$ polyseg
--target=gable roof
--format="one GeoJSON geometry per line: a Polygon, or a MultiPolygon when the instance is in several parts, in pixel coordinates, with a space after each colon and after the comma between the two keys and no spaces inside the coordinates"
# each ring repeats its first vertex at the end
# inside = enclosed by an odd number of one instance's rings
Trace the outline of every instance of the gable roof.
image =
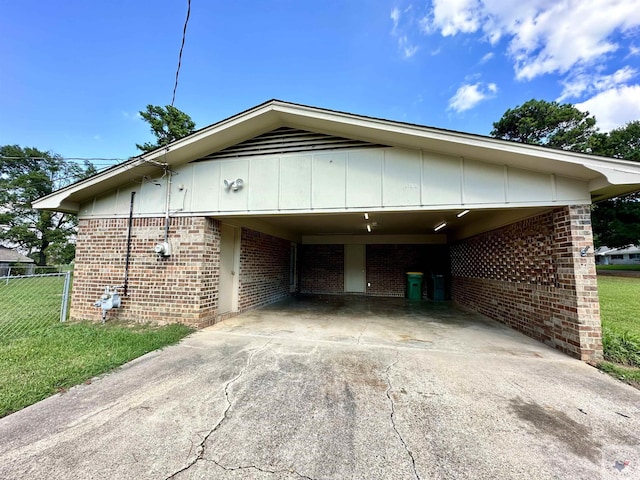
{"type": "Polygon", "coordinates": [[[466,133],[365,116],[274,100],[262,104],[206,127],[165,147],[141,155],[52,193],[33,202],[34,208],[77,213],[80,203],[131,180],[132,175],[141,176],[153,174],[162,164],[174,167],[214,154],[271,131],[285,127],[373,144],[425,150],[492,163],[565,176],[587,181],[594,201],[600,200],[640,190],[640,163],[559,150],[466,133]]]}
{"type": "Polygon", "coordinates": [[[11,249],[0,245],[0,263],[35,263],[34,260],[11,249]]]}

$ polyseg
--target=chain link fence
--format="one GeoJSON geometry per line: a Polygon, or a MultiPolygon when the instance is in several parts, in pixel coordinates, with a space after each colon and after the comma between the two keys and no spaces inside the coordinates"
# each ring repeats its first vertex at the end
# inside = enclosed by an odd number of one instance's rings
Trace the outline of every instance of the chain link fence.
{"type": "Polygon", "coordinates": [[[0,277],[0,342],[39,333],[48,328],[61,322],[66,321],[70,294],[71,272],[60,272],[24,275],[7,275],[0,277]]]}

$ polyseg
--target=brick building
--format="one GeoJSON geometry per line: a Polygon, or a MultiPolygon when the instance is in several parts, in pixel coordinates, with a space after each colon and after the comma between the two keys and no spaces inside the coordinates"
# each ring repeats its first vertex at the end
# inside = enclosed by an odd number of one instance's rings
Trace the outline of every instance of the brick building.
{"type": "Polygon", "coordinates": [[[445,278],[446,296],[459,304],[485,314],[573,356],[596,361],[601,355],[600,321],[590,215],[590,203],[640,189],[640,164],[502,141],[491,138],[337,112],[272,100],[198,131],[162,149],[135,158],[36,201],[35,208],[79,213],[79,228],[71,312],[72,318],[98,319],[101,313],[92,305],[107,285],[127,288],[121,307],[108,313],[112,317],[141,321],[182,322],[197,326],[208,326],[222,317],[282,299],[295,292],[392,296],[404,296],[406,271],[425,271],[427,299],[434,291],[433,278],[445,278]]]}

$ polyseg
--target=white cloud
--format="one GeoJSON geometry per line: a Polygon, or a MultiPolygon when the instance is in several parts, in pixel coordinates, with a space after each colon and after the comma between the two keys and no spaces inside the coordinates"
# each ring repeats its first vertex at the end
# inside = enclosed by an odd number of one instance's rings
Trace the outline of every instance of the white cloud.
{"type": "Polygon", "coordinates": [[[485,86],[485,85],[479,82],[480,83],[462,85],[449,100],[449,108],[459,113],[463,112],[472,108],[482,101],[493,96],[497,91],[497,87],[495,83],[491,83],[485,86]]]}
{"type": "Polygon", "coordinates": [[[609,131],[613,129],[624,125],[628,122],[636,120],[640,118],[640,85],[629,85],[617,86],[601,92],[584,102],[574,105],[579,109],[583,111],[588,111],[596,117],[597,124],[602,131],[609,131]]]}
{"type": "Polygon", "coordinates": [[[448,36],[464,33],[482,32],[489,43],[495,44],[502,38],[508,39],[507,51],[513,62],[517,78],[527,80],[549,73],[564,74],[574,68],[588,66],[603,60],[609,54],[621,47],[613,37],[615,33],[629,33],[640,26],[640,6],[638,0],[608,0],[604,10],[602,0],[520,0],[516,2],[505,2],[501,0],[432,0],[432,10],[420,22],[424,32],[429,33],[439,31],[441,35],[448,36]]]}
{"type": "Polygon", "coordinates": [[[131,113],[126,111],[121,111],[121,114],[124,118],[129,119],[135,120],[140,119],[142,118],[140,114],[140,112],[131,113]]]}
{"type": "Polygon", "coordinates": [[[494,57],[494,53],[493,52],[489,52],[482,57],[480,61],[481,64],[485,63],[492,59],[494,57]]]}
{"type": "Polygon", "coordinates": [[[397,39],[398,48],[404,59],[408,59],[414,56],[420,48],[413,42],[412,42],[408,34],[415,20],[415,19],[412,13],[412,5],[410,5],[402,12],[396,7],[391,10],[390,15],[393,26],[391,32],[391,36],[397,39]]]}
{"type": "Polygon", "coordinates": [[[398,41],[399,47],[403,55],[403,57],[407,59],[411,57],[418,51],[419,47],[410,43],[408,37],[405,35],[399,38],[398,41]]]}
{"type": "Polygon", "coordinates": [[[398,8],[394,8],[390,13],[390,17],[393,23],[393,28],[392,32],[393,34],[397,30],[400,19],[400,11],[398,8]]]}
{"type": "Polygon", "coordinates": [[[597,72],[591,73],[580,72],[562,82],[563,84],[563,90],[557,101],[563,101],[569,98],[577,98],[585,94],[593,94],[604,91],[613,89],[622,85],[626,84],[638,75],[638,71],[628,66],[626,66],[609,75],[603,75],[597,72]]]}

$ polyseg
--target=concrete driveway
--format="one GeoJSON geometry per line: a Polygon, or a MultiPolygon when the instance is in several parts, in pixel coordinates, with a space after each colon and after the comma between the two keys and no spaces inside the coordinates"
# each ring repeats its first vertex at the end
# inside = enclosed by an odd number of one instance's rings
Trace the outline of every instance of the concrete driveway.
{"type": "Polygon", "coordinates": [[[146,355],[113,373],[0,420],[0,478],[113,479],[213,478],[218,479],[295,479],[564,478],[640,478],[640,392],[501,325],[450,306],[391,299],[343,297],[313,297],[294,300],[249,312],[196,333],[174,347],[146,355]]]}

